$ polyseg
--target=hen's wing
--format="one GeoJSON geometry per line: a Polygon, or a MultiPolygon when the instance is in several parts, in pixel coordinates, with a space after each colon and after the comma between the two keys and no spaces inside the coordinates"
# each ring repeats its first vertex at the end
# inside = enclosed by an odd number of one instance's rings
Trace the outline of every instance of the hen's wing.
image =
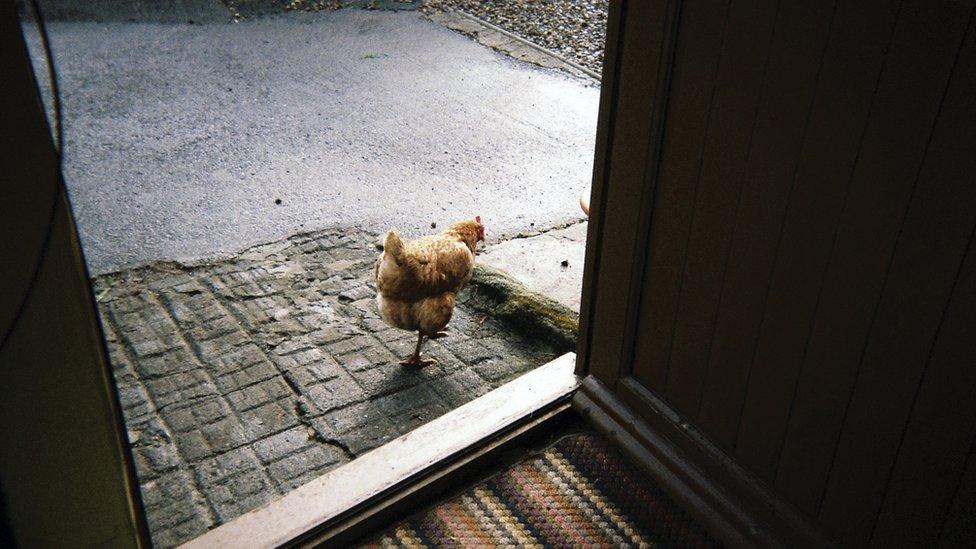
{"type": "Polygon", "coordinates": [[[437,236],[420,238],[406,245],[399,263],[391,257],[382,257],[377,270],[377,289],[388,297],[412,301],[439,294],[459,291],[472,275],[474,263],[474,256],[465,244],[437,236]]]}

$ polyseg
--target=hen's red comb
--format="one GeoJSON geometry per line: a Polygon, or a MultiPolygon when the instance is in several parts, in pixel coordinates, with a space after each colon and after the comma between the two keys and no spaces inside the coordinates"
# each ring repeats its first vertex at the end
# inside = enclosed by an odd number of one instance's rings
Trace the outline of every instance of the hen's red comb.
{"type": "Polygon", "coordinates": [[[481,219],[480,215],[478,217],[477,215],[475,219],[477,223],[481,223],[481,219]]]}

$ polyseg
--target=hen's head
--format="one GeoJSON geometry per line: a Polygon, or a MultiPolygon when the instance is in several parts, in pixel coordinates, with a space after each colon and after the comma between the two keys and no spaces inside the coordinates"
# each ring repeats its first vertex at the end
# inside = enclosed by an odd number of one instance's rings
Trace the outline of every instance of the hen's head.
{"type": "Polygon", "coordinates": [[[485,227],[481,220],[481,216],[476,216],[475,221],[477,224],[477,229],[478,241],[485,241],[485,227]]]}
{"type": "Polygon", "coordinates": [[[471,245],[476,245],[478,241],[485,241],[485,227],[479,215],[472,220],[467,220],[456,222],[450,226],[449,231],[458,235],[463,240],[471,245]]]}

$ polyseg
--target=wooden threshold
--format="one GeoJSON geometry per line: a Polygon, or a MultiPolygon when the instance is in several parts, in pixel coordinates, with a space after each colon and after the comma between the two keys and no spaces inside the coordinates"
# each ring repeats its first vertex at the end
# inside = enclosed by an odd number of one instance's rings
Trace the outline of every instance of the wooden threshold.
{"type": "Polygon", "coordinates": [[[245,514],[200,536],[181,546],[186,549],[221,547],[274,547],[302,544],[317,544],[332,540],[351,524],[359,523],[363,513],[371,515],[395,494],[407,494],[419,485],[435,480],[438,472],[457,467],[476,458],[484,446],[497,446],[530,427],[568,408],[568,401],[579,386],[579,379],[574,375],[575,353],[568,353],[560,357],[300,487],[268,505],[245,514]]]}

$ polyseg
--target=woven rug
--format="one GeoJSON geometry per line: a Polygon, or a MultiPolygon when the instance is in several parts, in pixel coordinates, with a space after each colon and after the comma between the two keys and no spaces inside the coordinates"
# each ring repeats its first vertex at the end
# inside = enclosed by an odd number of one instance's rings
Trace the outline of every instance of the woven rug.
{"type": "Polygon", "coordinates": [[[372,538],[365,546],[370,547],[691,547],[714,547],[716,543],[643,474],[605,440],[589,433],[564,437],[537,457],[520,463],[451,499],[419,513],[372,538]]]}

